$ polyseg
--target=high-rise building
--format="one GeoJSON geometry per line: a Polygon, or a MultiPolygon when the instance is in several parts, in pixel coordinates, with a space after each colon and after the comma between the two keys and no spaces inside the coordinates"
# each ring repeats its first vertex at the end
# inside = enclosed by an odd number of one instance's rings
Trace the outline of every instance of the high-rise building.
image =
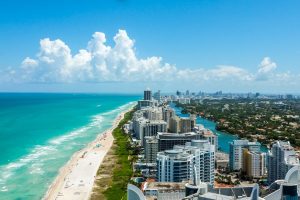
{"type": "Polygon", "coordinates": [[[261,144],[257,142],[250,142],[247,140],[233,140],[234,141],[230,143],[229,162],[229,164],[230,170],[235,171],[242,169],[243,165],[243,149],[246,148],[250,151],[253,152],[260,152],[260,150],[261,144]]]}
{"type": "Polygon", "coordinates": [[[194,128],[194,132],[196,132],[200,134],[201,135],[201,139],[204,140],[208,140],[211,144],[215,145],[216,152],[218,149],[218,136],[211,131],[211,130],[204,128],[204,126],[199,124],[195,124],[197,125],[194,128]]]}
{"type": "Polygon", "coordinates": [[[191,146],[186,149],[188,149],[193,153],[194,157],[194,165],[196,173],[196,180],[199,185],[200,181],[203,182],[207,183],[214,184],[214,179],[215,159],[215,146],[211,144],[210,143],[209,141],[205,140],[192,140],[191,142],[191,146]],[[200,180],[198,183],[199,178],[200,180]],[[194,148],[196,149],[191,149],[194,148]]]}
{"type": "Polygon", "coordinates": [[[153,98],[159,102],[161,101],[161,94],[159,89],[158,91],[154,93],[153,98]]]}
{"type": "Polygon", "coordinates": [[[194,132],[184,133],[178,134],[180,133],[161,133],[159,132],[156,137],[158,141],[158,151],[163,151],[173,149],[174,146],[177,145],[184,145],[188,142],[190,142],[193,140],[199,140],[202,138],[200,134],[194,132]]]}
{"type": "Polygon", "coordinates": [[[143,117],[140,118],[134,119],[133,120],[133,131],[136,138],[141,141],[141,145],[143,146],[144,141],[144,137],[151,136],[156,136],[158,132],[166,132],[167,130],[167,124],[165,121],[161,120],[149,120],[143,117]]]}
{"type": "Polygon", "coordinates": [[[167,150],[163,152],[159,152],[157,155],[157,181],[160,182],[179,182],[191,180],[191,173],[193,165],[193,155],[185,152],[184,153],[183,149],[173,149],[171,150],[167,150]]]}
{"type": "Polygon", "coordinates": [[[251,177],[257,178],[262,176],[265,175],[266,169],[265,161],[266,159],[266,155],[265,153],[255,152],[250,151],[246,148],[244,148],[243,151],[243,162],[242,171],[247,175],[251,177]]]}
{"type": "Polygon", "coordinates": [[[170,125],[170,120],[174,115],[175,117],[175,113],[174,111],[171,107],[167,106],[165,107],[163,107],[162,110],[162,117],[165,122],[167,122],[168,126],[167,128],[169,129],[170,125]]]}
{"type": "Polygon", "coordinates": [[[290,142],[278,141],[276,141],[272,146],[271,151],[268,152],[267,157],[268,177],[268,183],[270,184],[277,180],[282,179],[284,179],[285,176],[289,169],[290,169],[294,166],[299,165],[299,159],[296,154],[294,149],[290,144],[290,142]]]}
{"type": "Polygon", "coordinates": [[[173,117],[169,119],[169,131],[172,133],[179,133],[180,131],[179,132],[180,126],[179,128],[180,118],[178,116],[174,115],[173,117]]]}
{"type": "Polygon", "coordinates": [[[186,90],[186,94],[184,95],[189,96],[190,94],[189,90],[186,90]]]}
{"type": "Polygon", "coordinates": [[[151,136],[156,136],[158,132],[166,132],[167,130],[167,123],[165,121],[161,120],[152,120],[148,121],[145,121],[147,122],[142,124],[139,136],[138,140],[139,138],[141,141],[141,145],[143,146],[144,141],[144,137],[151,136]]]}
{"type": "Polygon", "coordinates": [[[150,89],[146,89],[144,92],[144,100],[152,100],[152,93],[150,89]]]}
{"type": "Polygon", "coordinates": [[[158,106],[158,101],[153,99],[152,98],[152,93],[150,89],[146,89],[144,92],[144,98],[143,100],[139,100],[138,103],[138,104],[137,108],[140,109],[144,108],[145,107],[153,107],[158,106]]]}
{"type": "MultiPolygon", "coordinates": [[[[143,127],[144,125],[148,120],[143,117],[143,115],[140,116],[137,112],[135,112],[132,120],[133,135],[138,139],[140,139],[141,135],[144,135],[141,132],[143,131],[143,127]]],[[[143,114],[144,113],[139,113],[139,114],[143,114]]]]}
{"type": "Polygon", "coordinates": [[[168,130],[166,129],[167,125],[166,122],[162,120],[152,120],[148,121],[144,124],[143,129],[143,135],[140,137],[143,138],[147,136],[156,136],[158,132],[165,132],[168,130]]]}
{"type": "Polygon", "coordinates": [[[184,146],[174,146],[173,150],[168,150],[161,152],[157,153],[157,180],[160,182],[180,182],[195,179],[197,183],[204,182],[213,184],[214,180],[214,172],[215,150],[214,145],[211,145],[208,141],[204,140],[192,140],[192,142],[188,143],[184,146]]]}
{"type": "Polygon", "coordinates": [[[179,124],[180,132],[180,133],[184,133],[193,131],[194,128],[196,123],[196,117],[193,115],[189,116],[191,117],[181,117],[180,120],[179,124]]]}
{"type": "Polygon", "coordinates": [[[169,131],[173,133],[185,133],[193,131],[194,128],[196,123],[196,119],[195,116],[191,115],[190,117],[182,117],[174,116],[171,118],[170,119],[169,127],[169,131]]]}
{"type": "Polygon", "coordinates": [[[157,141],[156,137],[145,137],[144,150],[145,159],[146,163],[154,163],[156,162],[156,158],[158,151],[158,139],[157,141]]]}
{"type": "Polygon", "coordinates": [[[173,133],[165,133],[159,132],[156,137],[145,137],[144,148],[145,158],[147,162],[150,162],[150,160],[156,160],[156,155],[155,151],[157,152],[174,149],[173,148],[174,146],[179,145],[184,145],[188,142],[190,142],[193,140],[202,140],[203,138],[201,134],[199,133],[192,132],[188,133],[177,134],[173,133]]]}
{"type": "Polygon", "coordinates": [[[153,107],[158,105],[158,102],[157,101],[149,100],[139,100],[138,103],[138,109],[141,109],[147,107],[153,107]]]}
{"type": "Polygon", "coordinates": [[[160,107],[146,107],[141,109],[143,113],[143,115],[146,119],[153,120],[163,120],[163,115],[162,108],[160,107]]]}

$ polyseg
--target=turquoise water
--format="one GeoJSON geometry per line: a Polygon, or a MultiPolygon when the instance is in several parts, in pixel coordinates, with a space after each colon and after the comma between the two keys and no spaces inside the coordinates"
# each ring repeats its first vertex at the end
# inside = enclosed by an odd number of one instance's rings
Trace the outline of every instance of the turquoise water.
{"type": "Polygon", "coordinates": [[[122,111],[127,109],[135,103],[140,97],[131,95],[110,95],[88,94],[10,94],[2,93],[0,96],[0,147],[1,151],[0,155],[0,200],[29,200],[41,199],[49,186],[56,176],[59,170],[69,159],[73,153],[79,150],[94,139],[101,132],[109,128],[117,115],[122,111]]]}
{"type": "MultiPolygon", "coordinates": [[[[235,135],[229,134],[228,133],[216,130],[216,123],[212,121],[205,119],[201,117],[197,117],[196,122],[198,124],[202,124],[205,128],[209,129],[215,134],[218,136],[218,149],[223,152],[228,153],[229,153],[229,143],[235,140],[239,139],[239,137],[235,135]]],[[[175,112],[178,116],[187,117],[190,115],[188,114],[182,114],[181,111],[183,109],[176,107],[175,108],[175,104],[171,104],[171,105],[175,110],[175,112]]],[[[261,151],[266,152],[267,152],[267,147],[263,146],[261,147],[261,151]]]]}

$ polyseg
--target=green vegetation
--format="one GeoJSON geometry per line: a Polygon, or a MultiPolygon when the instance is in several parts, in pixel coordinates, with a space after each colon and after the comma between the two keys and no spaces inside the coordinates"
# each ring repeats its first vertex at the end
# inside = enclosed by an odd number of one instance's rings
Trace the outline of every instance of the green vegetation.
{"type": "Polygon", "coordinates": [[[215,179],[216,182],[219,183],[230,185],[237,185],[241,182],[237,181],[233,182],[232,179],[231,175],[226,175],[218,174],[217,172],[215,179]]]}
{"type": "Polygon", "coordinates": [[[217,126],[216,129],[237,135],[242,138],[246,138],[250,140],[256,140],[266,145],[270,144],[275,140],[289,140],[294,145],[300,147],[300,99],[294,99],[251,99],[246,98],[242,99],[232,99],[210,100],[207,99],[199,102],[194,101],[187,105],[177,104],[183,108],[183,112],[186,113],[198,114],[203,117],[217,122],[217,126]]]}
{"type": "Polygon", "coordinates": [[[127,199],[127,195],[126,192],[128,183],[133,174],[133,168],[132,166],[133,162],[137,157],[137,151],[130,145],[131,139],[129,135],[125,134],[123,129],[123,125],[129,121],[132,117],[134,110],[126,113],[123,119],[113,131],[114,140],[114,144],[106,159],[104,161],[104,166],[100,167],[98,171],[97,175],[96,186],[90,199],[99,199],[116,200],[127,199]],[[103,173],[105,173],[107,177],[103,177],[103,173]],[[104,180],[105,184],[102,184],[104,180]],[[105,187],[105,189],[102,188],[105,187]]]}
{"type": "Polygon", "coordinates": [[[113,134],[117,146],[115,152],[117,156],[117,162],[113,170],[113,178],[111,186],[104,192],[105,195],[108,200],[114,200],[127,199],[126,195],[127,185],[133,173],[132,163],[133,161],[133,149],[131,148],[130,141],[130,137],[124,133],[122,126],[131,119],[133,114],[133,111],[126,113],[124,119],[121,121],[116,129],[114,129],[113,134]]]}

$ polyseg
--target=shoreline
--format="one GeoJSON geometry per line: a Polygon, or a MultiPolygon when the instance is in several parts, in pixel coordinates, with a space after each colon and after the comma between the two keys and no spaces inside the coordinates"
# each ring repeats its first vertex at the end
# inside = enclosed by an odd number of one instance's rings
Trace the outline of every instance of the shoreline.
{"type": "Polygon", "coordinates": [[[59,173],[49,187],[47,191],[42,199],[46,200],[75,199],[81,200],[89,199],[92,192],[97,172],[103,161],[105,156],[112,146],[114,140],[112,132],[118,125],[124,117],[125,113],[129,111],[133,107],[131,107],[123,111],[115,118],[113,123],[111,127],[103,132],[98,134],[95,140],[89,143],[82,149],[74,153],[69,160],[64,166],[60,168],[59,173]]]}

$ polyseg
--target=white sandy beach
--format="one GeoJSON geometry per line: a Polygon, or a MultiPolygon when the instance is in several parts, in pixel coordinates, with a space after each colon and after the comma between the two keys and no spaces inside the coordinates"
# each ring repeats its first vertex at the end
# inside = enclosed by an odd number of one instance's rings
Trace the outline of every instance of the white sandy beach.
{"type": "Polygon", "coordinates": [[[75,153],[65,166],[61,167],[59,174],[49,188],[43,199],[50,200],[84,200],[89,199],[92,191],[95,179],[96,174],[105,156],[111,147],[114,139],[112,135],[113,128],[116,128],[119,123],[124,117],[125,111],[116,118],[111,128],[98,136],[94,141],[90,143],[83,149],[75,153]]]}

